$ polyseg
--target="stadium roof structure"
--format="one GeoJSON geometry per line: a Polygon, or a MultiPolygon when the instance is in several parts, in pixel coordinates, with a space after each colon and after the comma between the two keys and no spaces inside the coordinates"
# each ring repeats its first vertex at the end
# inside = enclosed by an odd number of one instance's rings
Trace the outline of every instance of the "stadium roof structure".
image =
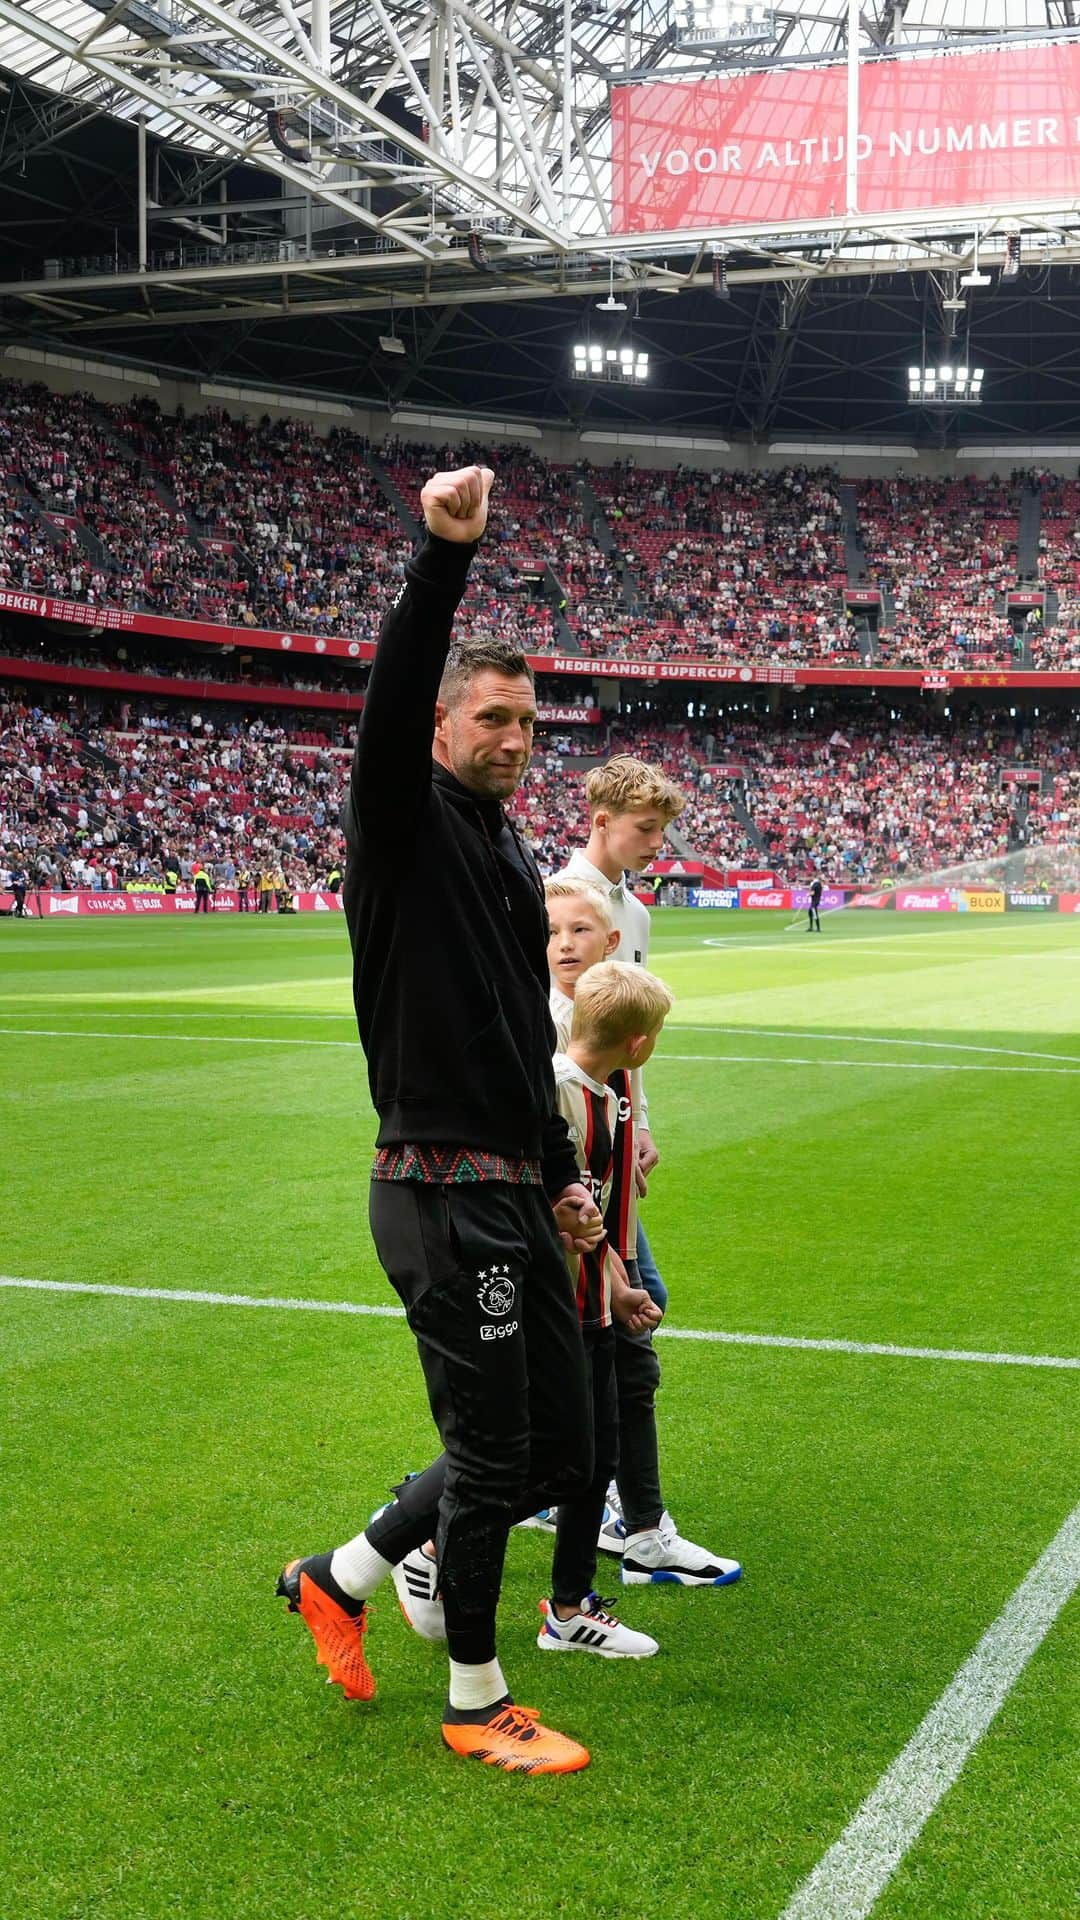
{"type": "Polygon", "coordinates": [[[0,339],[17,353],[33,349],[371,404],[688,434],[879,436],[930,445],[958,437],[956,418],[916,415],[906,399],[906,365],[962,326],[988,375],[977,431],[985,438],[1080,439],[1080,371],[1075,358],[1080,211],[1075,201],[1042,202],[1024,217],[1023,275],[964,297],[959,284],[975,265],[1000,270],[1017,209],[990,205],[948,216],[838,214],[816,228],[742,226],[722,235],[729,301],[713,300],[714,231],[611,232],[611,88],[625,82],[846,61],[849,21],[857,14],[860,61],[900,60],[908,53],[1080,38],[1080,0],[838,0],[795,0],[731,12],[755,17],[754,34],[710,48],[680,40],[673,0],[232,0],[0,0],[0,231],[10,265],[0,288],[0,339]],[[572,387],[569,345],[581,328],[650,350],[653,378],[641,387],[572,387]]]}

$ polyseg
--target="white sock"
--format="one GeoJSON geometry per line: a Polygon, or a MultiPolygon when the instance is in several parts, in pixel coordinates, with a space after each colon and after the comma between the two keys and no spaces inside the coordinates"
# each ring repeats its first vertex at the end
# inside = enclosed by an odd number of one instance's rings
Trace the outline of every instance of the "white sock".
{"type": "Polygon", "coordinates": [[[333,1552],[330,1573],[344,1591],[357,1601],[367,1600],[392,1569],[392,1564],[371,1546],[365,1532],[333,1552]]]}
{"type": "Polygon", "coordinates": [[[460,1663],[450,1659],[449,1699],[451,1706],[459,1710],[477,1710],[492,1706],[507,1695],[509,1690],[497,1659],[477,1664],[460,1663]]]}

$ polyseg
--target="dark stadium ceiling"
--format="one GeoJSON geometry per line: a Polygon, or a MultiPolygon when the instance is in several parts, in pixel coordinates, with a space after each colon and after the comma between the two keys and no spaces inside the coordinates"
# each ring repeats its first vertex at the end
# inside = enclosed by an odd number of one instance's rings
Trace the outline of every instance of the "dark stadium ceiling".
{"type": "MultiPolygon", "coordinates": [[[[406,0],[388,9],[383,0],[116,0],[0,0],[0,238],[0,349],[28,347],[367,404],[652,431],[916,441],[1080,439],[1080,208],[1047,203],[1025,220],[1020,277],[999,278],[1010,210],[987,207],[963,219],[837,219],[825,231],[741,229],[726,239],[730,300],[712,297],[712,235],[612,237],[607,228],[611,81],[844,58],[848,0],[776,5],[771,38],[718,54],[676,47],[672,1],[406,0]],[[986,367],[985,402],[963,416],[914,411],[907,403],[907,367],[969,340],[972,360],[986,367]],[[651,351],[648,385],[595,387],[570,380],[570,344],[583,336],[651,351]],[[962,294],[957,282],[974,264],[976,227],[991,285],[962,294]],[[406,350],[388,355],[378,341],[393,333],[406,350]],[[616,307],[596,311],[613,286],[616,307]]],[[[1022,37],[1080,37],[1080,0],[864,0],[859,20],[862,58],[1022,37]]]]}

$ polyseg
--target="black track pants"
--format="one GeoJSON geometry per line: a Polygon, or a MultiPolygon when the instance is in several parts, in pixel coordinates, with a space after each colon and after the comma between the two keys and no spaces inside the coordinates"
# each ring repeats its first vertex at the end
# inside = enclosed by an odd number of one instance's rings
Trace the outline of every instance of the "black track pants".
{"type": "Polygon", "coordinates": [[[474,1663],[494,1658],[496,1612],[508,1529],[519,1517],[589,1488],[593,1475],[593,1440],[585,1355],[573,1288],[548,1199],[541,1189],[493,1182],[463,1186],[372,1181],[370,1223],[379,1258],[403,1304],[417,1342],[432,1411],[446,1451],[432,1466],[401,1489],[397,1502],[367,1529],[372,1546],[393,1563],[434,1534],[451,1659],[474,1663]]]}
{"type": "Polygon", "coordinates": [[[615,1333],[611,1327],[584,1335],[594,1436],[594,1470],[591,1484],[582,1494],[559,1501],[552,1575],[552,1598],[562,1606],[576,1606],[595,1588],[597,1561],[597,1540],[605,1505],[608,1485],[615,1472],[619,1448],[619,1426],[615,1371],[615,1333]]]}

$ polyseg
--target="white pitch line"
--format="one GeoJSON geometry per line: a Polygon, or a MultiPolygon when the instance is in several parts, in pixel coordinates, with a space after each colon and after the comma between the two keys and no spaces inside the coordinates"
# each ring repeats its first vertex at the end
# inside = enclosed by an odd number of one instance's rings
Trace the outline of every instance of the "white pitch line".
{"type": "MultiPolygon", "coordinates": [[[[729,1345],[763,1347],[897,1358],[939,1360],[1071,1370],[1080,1370],[1080,1358],[955,1349],[942,1349],[791,1336],[690,1329],[664,1326],[657,1333],[665,1338],[729,1345]]],[[[0,1275],[0,1289],[93,1295],[217,1306],[311,1312],[397,1319],[405,1318],[402,1307],[269,1296],[263,1297],[185,1289],[137,1287],[117,1284],[61,1281],[0,1275]]]]}
{"type": "Polygon", "coordinates": [[[324,1313],[395,1319],[405,1319],[404,1309],[397,1306],[268,1296],[264,1297],[186,1289],[148,1288],[115,1284],[71,1282],[0,1276],[0,1288],[72,1294],[93,1295],[216,1306],[324,1313]]]}
{"type": "Polygon", "coordinates": [[[823,1030],[763,1029],[756,1027],[665,1022],[665,1032],[677,1031],[722,1034],[740,1037],[774,1037],[813,1041],[818,1040],[849,1044],[914,1048],[952,1052],[958,1051],[1015,1058],[1057,1061],[1080,1066],[1080,1054],[1064,1055],[1042,1051],[985,1046],[972,1043],[948,1042],[846,1033],[827,1032],[823,1030]]]}
{"type": "MultiPolygon", "coordinates": [[[[307,1020],[331,1020],[355,1026],[355,1016],[351,1008],[336,1012],[288,1008],[280,1005],[268,1010],[253,1007],[241,1002],[213,1009],[147,1008],[137,1004],[133,995],[131,1003],[116,1010],[98,1005],[93,1006],[93,1018],[121,1019],[134,1017],[143,1020],[169,1019],[182,1022],[198,1020],[220,1020],[233,1012],[244,1020],[280,1021],[307,1020]]],[[[0,1010],[7,1019],[18,1018],[21,1003],[16,996],[6,1002],[0,995],[0,1010]]],[[[53,1001],[56,1016],[75,1018],[76,1014],[67,1010],[72,1007],[74,996],[65,996],[63,1001],[53,1001]]]]}
{"type": "MultiPolygon", "coordinates": [[[[744,1064],[855,1069],[870,1072],[889,1071],[1028,1074],[1073,1077],[1080,1076],[1080,1059],[1073,1067],[1025,1066],[909,1061],[826,1059],[815,1057],[738,1054],[681,1054],[665,1053],[654,1055],[654,1061],[711,1064],[744,1064]]],[[[219,1034],[143,1032],[75,1028],[51,1029],[0,1026],[0,1036],[132,1041],[171,1042],[199,1046],[230,1045],[359,1050],[360,1040],[311,1039],[299,1036],[260,1036],[219,1034]]]]}
{"type": "Polygon", "coordinates": [[[705,1055],[662,1052],[652,1055],[653,1063],[671,1061],[684,1063],[741,1064],[859,1069],[869,1072],[896,1070],[916,1072],[1026,1074],[1073,1077],[1080,1076],[1080,1061],[1072,1067],[1020,1066],[959,1062],[857,1060],[811,1057],[717,1053],[705,1055]]]}
{"type": "Polygon", "coordinates": [[[997,1715],[1009,1693],[1080,1584],[1080,1504],[1071,1514],[841,1835],[789,1901],[779,1920],[866,1920],[885,1887],[997,1715]]]}
{"type": "Polygon", "coordinates": [[[171,1041],[198,1045],[233,1044],[301,1048],[314,1047],[359,1050],[360,1040],[326,1040],[284,1036],[206,1035],[195,1033],[125,1032],[73,1028],[56,1030],[20,1027],[0,1027],[0,1035],[38,1037],[108,1040],[148,1040],[158,1043],[171,1041]]]}
{"type": "Polygon", "coordinates": [[[729,1345],[770,1347],[830,1353],[839,1353],[912,1359],[942,1360],[1013,1366],[1029,1366],[1080,1371],[1080,1357],[1040,1356],[1003,1352],[906,1346],[890,1343],[867,1343],[841,1339],[817,1338],[692,1329],[662,1326],[657,1331],[657,1335],[682,1340],[729,1345]]]}

